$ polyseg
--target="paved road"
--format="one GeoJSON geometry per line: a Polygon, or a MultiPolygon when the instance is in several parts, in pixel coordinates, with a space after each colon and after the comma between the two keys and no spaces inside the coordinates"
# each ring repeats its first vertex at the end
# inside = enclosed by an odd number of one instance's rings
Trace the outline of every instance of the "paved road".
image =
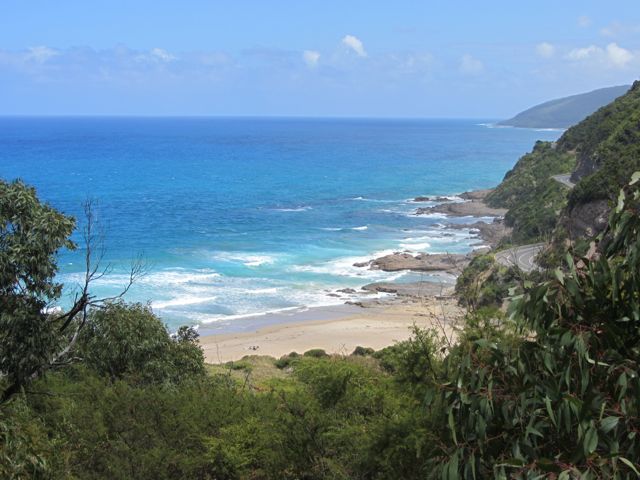
{"type": "Polygon", "coordinates": [[[495,255],[496,261],[502,265],[507,266],[518,266],[523,272],[530,272],[538,267],[537,266],[534,260],[537,254],[541,251],[544,246],[543,242],[542,243],[534,244],[515,247],[498,252],[495,255]]]}
{"type": "Polygon", "coordinates": [[[571,189],[576,186],[575,185],[570,179],[571,175],[569,172],[569,174],[565,174],[555,175],[550,178],[552,178],[558,182],[571,189]]]}

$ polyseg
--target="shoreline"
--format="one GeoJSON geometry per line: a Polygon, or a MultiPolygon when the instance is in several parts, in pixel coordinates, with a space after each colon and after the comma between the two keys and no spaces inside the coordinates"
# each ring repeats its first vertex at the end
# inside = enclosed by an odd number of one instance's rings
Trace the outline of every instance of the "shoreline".
{"type": "MultiPolygon", "coordinates": [[[[301,354],[310,349],[320,348],[331,354],[349,355],[358,346],[379,349],[410,338],[412,327],[436,328],[449,338],[455,335],[455,325],[464,315],[464,309],[458,306],[452,284],[422,281],[410,283],[380,282],[363,286],[357,294],[387,293],[388,297],[345,302],[344,304],[251,316],[234,322],[233,327],[236,331],[216,332],[214,327],[201,327],[199,340],[207,362],[216,364],[239,360],[248,355],[265,355],[278,358],[294,351],[301,354]]],[[[411,254],[407,252],[398,252],[353,266],[388,271],[403,271],[440,273],[456,277],[475,254],[492,249],[508,231],[501,219],[502,210],[489,207],[483,201],[490,189],[463,193],[454,200],[450,197],[417,197],[414,202],[442,201],[434,206],[417,208],[416,215],[438,213],[451,217],[472,217],[477,221],[467,226],[448,222],[445,227],[452,229],[470,227],[476,229],[478,237],[486,246],[463,255],[433,254],[411,254]],[[485,218],[494,218],[492,223],[485,222],[485,218]]]]}
{"type": "Polygon", "coordinates": [[[359,307],[357,314],[349,310],[326,312],[322,306],[309,311],[311,315],[330,314],[328,318],[296,321],[265,326],[254,331],[206,335],[198,339],[205,355],[205,362],[217,364],[241,360],[244,356],[257,355],[278,358],[294,351],[301,354],[309,350],[319,348],[324,350],[329,354],[350,355],[357,346],[368,347],[377,350],[410,338],[414,326],[422,328],[436,328],[450,339],[455,335],[456,325],[463,316],[463,309],[457,305],[456,297],[422,297],[398,302],[392,301],[367,307],[359,307]]]}

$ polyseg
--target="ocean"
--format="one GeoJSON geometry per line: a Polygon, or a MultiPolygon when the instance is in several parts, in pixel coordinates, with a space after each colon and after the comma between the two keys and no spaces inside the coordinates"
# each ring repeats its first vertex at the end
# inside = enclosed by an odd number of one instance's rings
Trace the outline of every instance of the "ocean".
{"type": "MultiPolygon", "coordinates": [[[[111,296],[125,284],[131,259],[142,254],[149,272],[135,284],[126,297],[130,301],[148,302],[172,330],[181,324],[203,325],[221,331],[232,330],[235,322],[248,316],[344,303],[358,298],[358,294],[334,293],[341,288],[357,288],[374,281],[454,280],[445,276],[374,271],[352,265],[392,251],[465,253],[480,245],[472,229],[446,230],[439,215],[416,216],[415,196],[454,195],[467,190],[494,187],[522,154],[530,150],[536,140],[556,140],[562,132],[556,131],[491,127],[490,121],[448,120],[251,118],[0,117],[0,177],[8,181],[19,177],[36,188],[41,199],[82,222],[82,205],[88,198],[95,202],[99,225],[104,230],[105,264],[111,273],[94,284],[94,295],[111,296]]],[[[66,285],[61,304],[67,303],[83,272],[83,249],[61,253],[59,279],[66,285]]],[[[477,219],[462,218],[451,221],[469,224],[477,219]]]]}

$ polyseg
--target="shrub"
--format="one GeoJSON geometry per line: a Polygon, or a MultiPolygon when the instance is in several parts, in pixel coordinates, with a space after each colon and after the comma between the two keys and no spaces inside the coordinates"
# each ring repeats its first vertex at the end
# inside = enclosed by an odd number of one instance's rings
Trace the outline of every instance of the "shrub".
{"type": "Polygon", "coordinates": [[[177,382],[184,378],[204,375],[204,357],[201,349],[197,344],[197,333],[187,328],[180,329],[175,338],[171,338],[167,330],[159,318],[155,316],[149,307],[141,304],[128,304],[118,302],[109,304],[104,308],[92,311],[78,343],[80,353],[86,365],[101,375],[107,375],[113,380],[124,378],[144,383],[153,382],[177,382]]]}
{"type": "Polygon", "coordinates": [[[370,356],[374,354],[375,350],[371,348],[367,347],[357,346],[354,350],[352,354],[352,355],[359,356],[370,356]]]}
{"type": "Polygon", "coordinates": [[[311,349],[307,351],[302,355],[306,357],[320,358],[327,357],[328,355],[325,351],[325,350],[318,348],[314,349],[311,349]]]}

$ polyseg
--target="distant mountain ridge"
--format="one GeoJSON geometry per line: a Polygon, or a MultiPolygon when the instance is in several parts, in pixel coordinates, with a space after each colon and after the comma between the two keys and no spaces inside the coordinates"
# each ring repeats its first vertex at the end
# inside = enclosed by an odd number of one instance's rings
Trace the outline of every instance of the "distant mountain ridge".
{"type": "Polygon", "coordinates": [[[499,122],[499,125],[526,128],[568,128],[576,124],[602,107],[610,103],[617,98],[625,94],[629,90],[630,84],[599,89],[586,93],[574,95],[553,100],[537,105],[518,114],[511,119],[499,122]]]}

